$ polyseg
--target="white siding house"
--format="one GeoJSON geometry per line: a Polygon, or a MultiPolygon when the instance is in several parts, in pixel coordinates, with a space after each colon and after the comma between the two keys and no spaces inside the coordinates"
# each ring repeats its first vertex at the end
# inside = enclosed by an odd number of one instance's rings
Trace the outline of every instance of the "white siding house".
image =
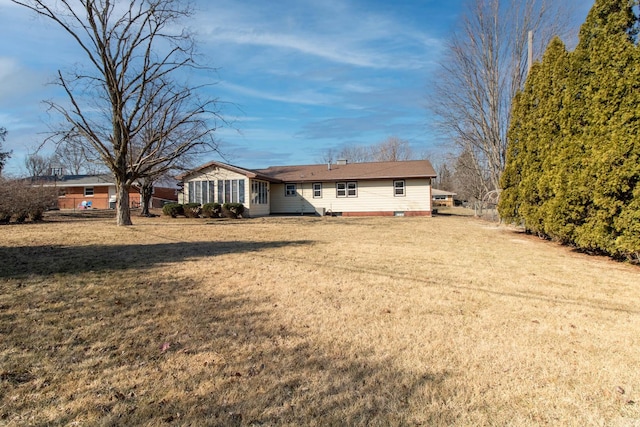
{"type": "Polygon", "coordinates": [[[245,207],[245,216],[265,216],[270,214],[269,201],[269,188],[271,180],[267,177],[262,178],[254,172],[218,162],[210,162],[194,170],[176,177],[183,182],[183,191],[180,203],[194,202],[203,204],[208,203],[242,203],[245,207]]]}
{"type": "Polygon", "coordinates": [[[436,175],[430,163],[424,159],[419,161],[359,163],[349,164],[345,162],[339,164],[272,167],[266,169],[250,170],[218,162],[211,162],[178,177],[184,183],[183,202],[211,203],[239,202],[245,205],[247,216],[258,216],[281,214],[386,215],[431,215],[432,209],[431,181],[436,175]]]}

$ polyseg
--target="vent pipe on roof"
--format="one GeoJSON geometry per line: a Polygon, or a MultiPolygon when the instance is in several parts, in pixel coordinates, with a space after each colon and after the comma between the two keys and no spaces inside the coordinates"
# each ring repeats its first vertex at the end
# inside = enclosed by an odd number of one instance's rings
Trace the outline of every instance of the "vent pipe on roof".
{"type": "Polygon", "coordinates": [[[330,172],[331,168],[331,163],[329,162],[328,161],[327,166],[327,167],[330,172]]]}

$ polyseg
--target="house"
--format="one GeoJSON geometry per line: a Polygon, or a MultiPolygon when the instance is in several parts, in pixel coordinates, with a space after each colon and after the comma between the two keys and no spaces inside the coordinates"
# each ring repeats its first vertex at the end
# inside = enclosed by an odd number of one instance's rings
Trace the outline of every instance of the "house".
{"type": "MultiPolygon", "coordinates": [[[[58,209],[84,209],[88,208],[99,209],[115,209],[116,197],[116,187],[114,177],[109,174],[99,174],[97,175],[50,175],[31,178],[31,182],[35,185],[53,186],[59,189],[58,209]]],[[[159,208],[167,201],[177,201],[177,187],[163,186],[154,187],[151,203],[151,207],[159,208]]],[[[138,185],[134,185],[130,191],[130,201],[132,209],[139,207],[142,201],[138,185]]]]}
{"type": "Polygon", "coordinates": [[[327,214],[347,216],[365,215],[370,216],[430,216],[432,211],[431,180],[437,176],[429,161],[423,160],[392,162],[350,163],[344,160],[334,164],[323,164],[273,167],[251,170],[215,161],[207,163],[177,177],[183,184],[182,202],[209,203],[238,202],[244,204],[247,215],[252,217],[279,214],[327,214]]]}
{"type": "Polygon", "coordinates": [[[432,189],[432,193],[433,203],[434,206],[443,206],[450,207],[454,206],[454,197],[458,194],[455,193],[437,189],[432,189]]]}

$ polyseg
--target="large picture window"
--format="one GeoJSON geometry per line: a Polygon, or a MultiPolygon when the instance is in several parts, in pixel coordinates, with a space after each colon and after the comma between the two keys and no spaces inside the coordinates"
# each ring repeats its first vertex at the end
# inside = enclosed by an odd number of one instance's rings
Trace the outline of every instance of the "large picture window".
{"type": "Polygon", "coordinates": [[[251,198],[251,204],[259,204],[266,205],[268,202],[268,183],[263,181],[252,181],[251,198]]]}
{"type": "Polygon", "coordinates": [[[218,180],[218,203],[224,204],[225,203],[245,203],[245,182],[244,178],[239,180],[218,180]]]}
{"type": "Polygon", "coordinates": [[[217,203],[245,203],[245,179],[239,179],[237,180],[198,181],[190,181],[188,184],[188,201],[191,203],[198,203],[203,204],[208,203],[212,203],[216,201],[216,187],[217,189],[217,203]]]}

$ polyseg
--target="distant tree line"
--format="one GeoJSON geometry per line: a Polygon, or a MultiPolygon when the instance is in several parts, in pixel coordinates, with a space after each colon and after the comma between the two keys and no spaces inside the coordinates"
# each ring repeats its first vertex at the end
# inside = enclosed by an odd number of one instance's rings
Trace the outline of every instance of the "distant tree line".
{"type": "Polygon", "coordinates": [[[550,43],[542,60],[532,67],[524,88],[514,99],[509,133],[506,167],[501,179],[502,192],[499,207],[500,216],[508,221],[520,223],[531,232],[590,251],[640,261],[640,131],[640,48],[638,44],[639,18],[637,14],[637,0],[596,0],[579,34],[579,43],[573,52],[569,52],[557,37],[550,43]]]}
{"type": "Polygon", "coordinates": [[[321,161],[325,163],[333,163],[338,160],[346,160],[352,163],[393,161],[403,161],[415,159],[415,156],[409,142],[395,136],[392,136],[379,143],[371,145],[348,145],[339,150],[331,148],[327,149],[322,155],[321,161]]]}

